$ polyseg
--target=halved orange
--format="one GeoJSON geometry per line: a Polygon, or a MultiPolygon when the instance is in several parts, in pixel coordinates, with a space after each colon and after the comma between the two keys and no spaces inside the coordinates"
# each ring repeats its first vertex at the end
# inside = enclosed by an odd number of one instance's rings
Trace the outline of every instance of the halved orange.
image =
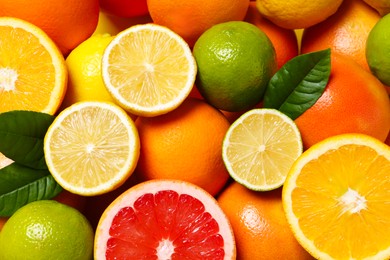
{"type": "Polygon", "coordinates": [[[133,121],[123,109],[113,103],[96,101],[82,101],[69,106],[60,112],[48,129],[44,139],[44,155],[49,170],[53,177],[64,189],[76,194],[87,196],[99,195],[113,190],[123,184],[132,174],[135,169],[139,156],[140,144],[138,132],[133,121]]]}
{"type": "Polygon", "coordinates": [[[204,190],[193,184],[184,181],[174,180],[150,180],[136,185],[124,192],[107,207],[101,217],[96,230],[95,238],[94,255],[96,260],[105,259],[192,259],[207,260],[236,259],[236,250],[233,232],[228,219],[214,198],[204,190]]]}
{"type": "Polygon", "coordinates": [[[13,110],[29,110],[54,114],[60,105],[65,95],[67,83],[67,72],[64,57],[55,44],[43,30],[36,26],[30,23],[20,19],[8,17],[0,17],[0,24],[1,45],[0,52],[0,113],[13,110]]]}
{"type": "Polygon", "coordinates": [[[372,137],[361,134],[343,134],[326,139],[308,149],[296,160],[291,169],[284,184],[282,198],[286,216],[295,236],[302,246],[316,258],[321,259],[390,259],[390,147],[372,137]]]}
{"type": "Polygon", "coordinates": [[[154,116],[166,113],[178,107],[190,93],[193,87],[197,70],[197,66],[191,50],[187,43],[178,35],[168,28],[154,24],[144,24],[133,26],[119,33],[111,42],[104,51],[102,62],[102,73],[104,82],[108,90],[117,102],[125,109],[132,114],[142,116],[154,116]]]}

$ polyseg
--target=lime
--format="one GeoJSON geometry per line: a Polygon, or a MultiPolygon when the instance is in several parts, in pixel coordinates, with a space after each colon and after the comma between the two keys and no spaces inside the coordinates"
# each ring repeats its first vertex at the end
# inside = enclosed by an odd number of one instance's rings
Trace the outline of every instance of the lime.
{"type": "Polygon", "coordinates": [[[369,66],[371,71],[382,83],[386,85],[390,85],[390,27],[390,14],[387,14],[380,19],[374,26],[370,32],[367,39],[366,46],[366,54],[367,62],[369,66]]]}
{"type": "Polygon", "coordinates": [[[69,79],[67,91],[63,102],[62,107],[67,107],[79,101],[108,101],[115,102],[106,88],[103,82],[101,70],[101,61],[104,50],[114,37],[109,34],[97,34],[92,36],[73,49],[66,59],[66,63],[68,70],[69,79]]]}
{"type": "Polygon", "coordinates": [[[281,187],[284,182],[292,164],[301,155],[303,148],[300,132],[293,120],[286,115],[279,111],[274,109],[259,108],[250,110],[242,115],[231,125],[224,138],[222,152],[223,159],[227,169],[232,178],[249,189],[259,191],[269,191],[281,187]]]}
{"type": "Polygon", "coordinates": [[[252,107],[261,101],[268,83],[275,71],[277,67],[275,50],[271,42],[264,32],[254,25],[243,21],[232,21],[215,25],[202,34],[194,46],[193,53],[198,65],[198,72],[196,81],[196,85],[203,97],[212,105],[220,109],[228,111],[241,111],[252,107]]]}
{"type": "Polygon", "coordinates": [[[87,219],[77,210],[71,207],[53,200],[41,200],[27,204],[15,212],[6,223],[0,233],[0,259],[24,259],[45,260],[50,259],[65,260],[92,259],[94,234],[91,226],[87,219]]]}

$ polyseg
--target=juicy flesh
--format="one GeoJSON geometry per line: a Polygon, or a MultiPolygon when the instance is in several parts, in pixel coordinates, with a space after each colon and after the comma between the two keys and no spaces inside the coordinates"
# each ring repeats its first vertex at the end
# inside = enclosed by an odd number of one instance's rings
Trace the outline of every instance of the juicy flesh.
{"type": "Polygon", "coordinates": [[[106,255],[107,259],[208,259],[216,260],[224,258],[224,242],[222,237],[219,232],[219,226],[216,220],[205,209],[204,205],[197,199],[189,195],[183,194],[178,194],[176,191],[166,190],[153,194],[149,193],[145,194],[138,198],[132,206],[122,208],[115,216],[109,231],[110,237],[107,243],[107,248],[106,255]]]}
{"type": "Polygon", "coordinates": [[[185,55],[182,46],[165,34],[154,31],[146,31],[138,32],[139,36],[129,35],[113,48],[110,57],[110,61],[109,71],[111,83],[121,95],[131,103],[138,104],[144,107],[152,107],[162,105],[167,103],[174,99],[183,89],[188,83],[190,77],[189,73],[190,69],[188,59],[185,55]]]}
{"type": "Polygon", "coordinates": [[[229,140],[229,147],[227,153],[230,164],[235,173],[245,179],[250,183],[257,185],[275,185],[283,182],[289,169],[301,150],[299,144],[296,139],[296,134],[290,126],[286,122],[282,121],[277,117],[273,115],[257,115],[256,114],[247,118],[239,125],[235,128],[229,140]]]}
{"type": "Polygon", "coordinates": [[[39,111],[43,111],[49,103],[53,87],[55,83],[55,68],[51,56],[47,51],[40,43],[38,38],[23,29],[3,26],[0,29],[1,38],[7,40],[0,40],[0,100],[2,100],[0,104],[0,112],[21,109],[39,111]]]}
{"type": "Polygon", "coordinates": [[[53,137],[56,141],[51,143],[51,148],[52,160],[56,162],[57,172],[61,173],[63,179],[69,180],[73,185],[88,188],[97,186],[101,183],[105,183],[115,176],[124,166],[126,161],[131,153],[129,145],[129,139],[128,132],[126,128],[119,117],[109,110],[96,107],[87,107],[66,118],[62,123],[61,127],[57,128],[53,133],[53,137]]]}
{"type": "Polygon", "coordinates": [[[389,176],[390,170],[390,165],[388,160],[368,147],[363,151],[357,149],[352,145],[347,145],[337,150],[333,150],[321,156],[320,160],[311,160],[301,171],[292,194],[294,203],[293,208],[294,213],[298,219],[300,228],[306,237],[313,241],[315,247],[330,254],[334,259],[362,259],[369,256],[374,252],[389,250],[390,240],[390,180],[389,176]]]}

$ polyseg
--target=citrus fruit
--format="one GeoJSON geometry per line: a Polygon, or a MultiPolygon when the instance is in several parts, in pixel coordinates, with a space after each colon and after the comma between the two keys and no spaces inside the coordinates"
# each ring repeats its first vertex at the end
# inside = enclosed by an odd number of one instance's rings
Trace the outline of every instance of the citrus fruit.
{"type": "Polygon", "coordinates": [[[263,31],[268,37],[272,43],[275,49],[276,55],[277,65],[278,69],[282,67],[285,63],[294,57],[298,55],[299,51],[297,37],[293,29],[286,29],[278,26],[262,16],[258,10],[255,1],[251,1],[248,8],[244,21],[251,23],[255,25],[263,31]]]}
{"type": "Polygon", "coordinates": [[[372,73],[384,84],[390,86],[390,44],[389,40],[390,36],[390,15],[385,15],[376,23],[370,32],[367,38],[366,47],[366,56],[367,62],[372,73]]]}
{"type": "Polygon", "coordinates": [[[49,36],[57,45],[65,56],[75,47],[90,36],[94,31],[98,23],[99,7],[99,0],[85,0],[81,1],[75,0],[58,0],[54,1],[50,0],[14,0],[14,1],[0,0],[0,16],[13,17],[19,18],[34,24],[46,32],[49,36]]]}
{"type": "Polygon", "coordinates": [[[141,145],[140,156],[137,166],[137,171],[144,180],[159,179],[176,179],[190,182],[195,184],[206,190],[212,195],[216,195],[223,187],[229,178],[229,175],[224,165],[222,158],[222,144],[224,136],[230,125],[222,113],[201,99],[187,98],[180,107],[166,114],[156,117],[138,117],[135,122],[139,133],[141,145]]]}
{"type": "Polygon", "coordinates": [[[364,2],[365,2],[378,11],[381,16],[383,16],[389,13],[390,13],[390,2],[387,0],[364,0],[364,2]]]}
{"type": "Polygon", "coordinates": [[[128,17],[121,17],[110,14],[107,13],[101,10],[99,13],[99,18],[97,26],[93,34],[106,34],[115,35],[124,30],[134,25],[148,23],[152,22],[151,17],[147,15],[132,17],[126,18],[128,17]]]}
{"type": "Polygon", "coordinates": [[[285,179],[291,165],[302,152],[302,143],[299,131],[293,120],[277,110],[273,109],[260,108],[250,110],[242,115],[231,125],[224,138],[222,152],[224,162],[232,178],[249,189],[265,191],[275,189],[283,185],[285,179]]]}
{"type": "Polygon", "coordinates": [[[313,258],[299,244],[293,234],[289,226],[283,211],[281,195],[281,189],[260,193],[248,189],[236,182],[233,182],[221,193],[217,199],[219,205],[226,215],[231,224],[235,236],[237,251],[237,259],[243,260],[264,259],[272,260],[275,259],[295,259],[304,260],[313,258]]]}
{"type": "Polygon", "coordinates": [[[148,14],[148,10],[147,1],[145,0],[125,0],[127,1],[119,0],[99,0],[100,7],[103,11],[115,16],[122,17],[127,17],[142,16],[148,14]]]}
{"type": "Polygon", "coordinates": [[[330,48],[333,53],[337,52],[337,53],[345,55],[349,57],[369,71],[365,55],[366,45],[366,41],[369,33],[380,18],[379,14],[364,2],[360,0],[344,0],[338,11],[333,15],[324,21],[304,30],[302,37],[301,48],[301,53],[307,53],[330,48]]]}
{"type": "Polygon", "coordinates": [[[93,243],[94,233],[88,221],[80,212],[73,208],[64,204],[51,200],[42,200],[29,203],[15,212],[6,223],[0,233],[0,259],[34,259],[38,260],[55,259],[63,259],[88,260],[92,258],[93,252],[93,243]]]}
{"type": "Polygon", "coordinates": [[[101,70],[101,60],[105,49],[113,38],[114,37],[108,34],[98,35],[97,34],[92,36],[73,49],[66,59],[66,63],[69,77],[67,91],[62,104],[62,107],[67,107],[79,101],[105,101],[114,102],[114,100],[106,88],[103,82],[101,70]]]}
{"type": "Polygon", "coordinates": [[[214,25],[225,22],[232,21],[239,21],[244,19],[250,0],[215,0],[211,1],[205,0],[191,0],[187,1],[171,0],[147,0],[147,3],[150,15],[154,23],[166,26],[181,36],[192,47],[201,34],[214,25]]]}
{"type": "Polygon", "coordinates": [[[390,255],[390,221],[389,217],[390,207],[388,200],[390,185],[388,175],[390,168],[390,148],[375,138],[361,134],[344,134],[331,137],[316,144],[304,152],[293,165],[285,182],[282,196],[284,209],[289,223],[294,234],[301,245],[317,259],[389,259],[390,255]]]}
{"type": "Polygon", "coordinates": [[[331,71],[329,81],[321,97],[317,100],[315,104],[308,109],[295,120],[302,137],[304,148],[308,148],[319,141],[331,136],[344,133],[360,133],[372,136],[382,141],[385,140],[390,128],[390,100],[382,83],[372,74],[368,72],[348,57],[332,53],[331,58],[331,71]]]}
{"type": "Polygon", "coordinates": [[[142,24],[133,26],[117,34],[104,51],[102,63],[102,73],[104,83],[111,94],[120,105],[132,114],[143,116],[155,116],[166,113],[178,107],[190,93],[195,80],[197,69],[195,60],[189,47],[185,41],[174,32],[165,27],[153,24],[142,24]]]}
{"type": "Polygon", "coordinates": [[[0,33],[2,41],[0,55],[2,62],[0,68],[1,81],[0,90],[0,113],[13,110],[29,110],[53,114],[56,112],[62,101],[66,91],[67,79],[67,72],[64,58],[53,41],[49,38],[45,32],[31,23],[16,18],[0,17],[0,33]]]}
{"type": "Polygon", "coordinates": [[[250,23],[242,21],[232,21],[218,24],[212,27],[202,34],[197,41],[193,49],[193,53],[197,63],[198,68],[198,72],[196,80],[196,85],[200,92],[207,102],[220,109],[228,111],[238,111],[250,108],[260,102],[264,94],[268,82],[277,68],[276,57],[275,50],[271,42],[264,32],[254,25],[250,23]]]}
{"type": "Polygon", "coordinates": [[[197,186],[186,182],[175,180],[156,180],[141,183],[127,190],[110,204],[104,212],[99,222],[95,236],[95,245],[94,255],[96,260],[103,259],[143,259],[147,258],[164,259],[235,259],[236,252],[234,236],[229,222],[216,200],[205,191],[197,186]]]}
{"type": "Polygon", "coordinates": [[[44,147],[45,159],[49,170],[55,179],[64,189],[76,194],[88,196],[101,194],[112,190],[120,186],[134,171],[139,155],[140,144],[137,130],[132,120],[125,111],[113,103],[93,101],[85,101],[76,103],[60,112],[49,128],[44,139],[44,147]]]}
{"type": "Polygon", "coordinates": [[[256,4],[259,11],[262,15],[277,25],[284,28],[291,29],[297,29],[306,28],[325,20],[336,12],[343,0],[316,0],[308,2],[304,0],[288,0],[284,1],[274,0],[256,0],[256,4]]]}

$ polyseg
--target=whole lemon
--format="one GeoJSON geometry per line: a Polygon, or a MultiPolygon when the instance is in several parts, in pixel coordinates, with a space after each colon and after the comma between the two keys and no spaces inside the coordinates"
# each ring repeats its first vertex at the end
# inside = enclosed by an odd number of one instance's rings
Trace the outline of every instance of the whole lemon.
{"type": "Polygon", "coordinates": [[[73,50],[66,59],[66,66],[67,64],[69,78],[67,91],[62,105],[62,109],[80,101],[104,101],[115,102],[103,83],[101,69],[101,62],[104,50],[114,37],[109,34],[96,34],[84,41],[73,50]]]}
{"type": "Polygon", "coordinates": [[[0,259],[24,259],[45,260],[49,259],[66,260],[70,259],[75,260],[92,260],[94,233],[92,227],[86,218],[77,210],[71,207],[53,200],[40,200],[28,204],[17,210],[9,219],[5,224],[0,234],[0,259]]]}
{"type": "Polygon", "coordinates": [[[196,85],[200,92],[207,102],[219,109],[227,111],[240,111],[251,108],[261,101],[267,85],[277,68],[276,56],[274,46],[264,32],[254,25],[250,23],[242,21],[232,21],[215,25],[202,34],[195,44],[193,49],[193,53],[198,66],[198,72],[196,81],[196,85]]]}

